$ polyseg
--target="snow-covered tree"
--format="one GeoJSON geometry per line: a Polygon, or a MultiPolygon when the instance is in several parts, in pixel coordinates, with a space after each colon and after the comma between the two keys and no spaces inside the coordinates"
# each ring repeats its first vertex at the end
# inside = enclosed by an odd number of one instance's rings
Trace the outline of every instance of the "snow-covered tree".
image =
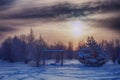
{"type": "Polygon", "coordinates": [[[27,53],[25,57],[25,63],[26,63],[31,60],[34,60],[35,58],[34,54],[37,52],[36,47],[34,33],[32,29],[31,29],[27,39],[26,49],[26,53],[27,53]]]}
{"type": "Polygon", "coordinates": [[[7,60],[10,62],[13,62],[13,57],[11,49],[12,39],[13,38],[8,37],[10,38],[4,39],[6,40],[2,43],[1,50],[2,59],[7,60]]]}
{"type": "Polygon", "coordinates": [[[116,43],[115,52],[115,57],[118,63],[120,64],[120,40],[116,40],[115,43],[116,43]]]}
{"type": "Polygon", "coordinates": [[[39,63],[41,60],[43,56],[42,49],[43,51],[46,47],[47,49],[47,44],[44,40],[40,34],[40,36],[38,40],[36,40],[36,47],[37,51],[36,56],[36,60],[35,60],[37,64],[37,67],[39,67],[39,63]]]}
{"type": "Polygon", "coordinates": [[[13,56],[12,56],[15,62],[16,61],[23,61],[25,57],[25,43],[16,36],[15,36],[12,41],[11,49],[13,56]]]}
{"type": "Polygon", "coordinates": [[[107,59],[107,56],[104,51],[97,43],[94,39],[93,37],[88,37],[86,45],[82,47],[81,48],[79,52],[79,61],[84,64],[90,66],[101,66],[106,63],[107,59]]]}
{"type": "Polygon", "coordinates": [[[39,67],[39,63],[42,57],[42,51],[47,45],[47,44],[41,36],[41,34],[39,38],[39,39],[36,40],[34,36],[34,33],[32,29],[31,28],[30,35],[29,33],[28,38],[26,46],[26,54],[27,52],[26,57],[25,63],[27,63],[29,61],[35,61],[36,62],[36,66],[39,67]]]}
{"type": "Polygon", "coordinates": [[[105,50],[105,53],[109,55],[109,59],[112,60],[113,63],[115,63],[118,59],[120,56],[120,40],[118,39],[109,41],[104,40],[100,43],[101,47],[105,50]]]}

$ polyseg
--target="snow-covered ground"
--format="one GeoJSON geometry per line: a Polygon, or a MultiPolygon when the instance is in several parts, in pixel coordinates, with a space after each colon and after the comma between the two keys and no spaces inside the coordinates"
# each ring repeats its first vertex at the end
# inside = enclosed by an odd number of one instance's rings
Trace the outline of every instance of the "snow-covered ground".
{"type": "Polygon", "coordinates": [[[63,67],[62,67],[58,64],[59,65],[52,64],[51,66],[49,62],[46,66],[42,66],[38,68],[36,67],[32,67],[23,63],[20,62],[16,63],[9,63],[4,61],[0,61],[0,80],[120,80],[120,65],[118,64],[108,63],[106,64],[102,67],[87,67],[81,64],[76,60],[72,60],[74,61],[65,61],[65,63],[63,67]]]}

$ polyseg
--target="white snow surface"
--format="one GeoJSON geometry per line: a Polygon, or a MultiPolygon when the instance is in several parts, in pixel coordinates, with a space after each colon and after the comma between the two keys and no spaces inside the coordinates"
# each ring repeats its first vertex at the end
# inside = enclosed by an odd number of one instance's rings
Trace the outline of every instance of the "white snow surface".
{"type": "Polygon", "coordinates": [[[49,63],[47,60],[47,65],[38,67],[32,67],[29,65],[25,64],[21,62],[13,63],[9,63],[4,61],[0,61],[0,80],[120,80],[120,65],[116,63],[117,64],[115,64],[111,62],[110,62],[106,64],[101,67],[90,67],[84,66],[84,65],[79,63],[79,61],[75,60],[65,60],[64,64],[65,65],[61,67],[60,64],[52,64],[55,62],[49,60],[49,63]]]}

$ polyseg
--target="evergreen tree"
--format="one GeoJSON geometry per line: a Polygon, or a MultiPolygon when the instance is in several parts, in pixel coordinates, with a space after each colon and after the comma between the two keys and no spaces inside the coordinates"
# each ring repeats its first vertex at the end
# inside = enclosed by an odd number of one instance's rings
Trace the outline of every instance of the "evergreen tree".
{"type": "Polygon", "coordinates": [[[81,48],[79,54],[79,61],[84,64],[90,66],[101,66],[106,63],[107,59],[107,56],[104,51],[97,43],[94,39],[93,37],[88,37],[86,45],[81,48]]]}

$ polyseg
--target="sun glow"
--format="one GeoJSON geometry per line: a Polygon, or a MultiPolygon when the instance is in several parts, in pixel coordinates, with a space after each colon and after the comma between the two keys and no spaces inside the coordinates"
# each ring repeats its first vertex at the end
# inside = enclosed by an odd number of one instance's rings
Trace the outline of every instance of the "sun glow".
{"type": "Polygon", "coordinates": [[[72,32],[74,35],[74,36],[78,37],[82,35],[83,31],[84,24],[83,26],[82,22],[78,21],[75,22],[72,22],[72,32]]]}

